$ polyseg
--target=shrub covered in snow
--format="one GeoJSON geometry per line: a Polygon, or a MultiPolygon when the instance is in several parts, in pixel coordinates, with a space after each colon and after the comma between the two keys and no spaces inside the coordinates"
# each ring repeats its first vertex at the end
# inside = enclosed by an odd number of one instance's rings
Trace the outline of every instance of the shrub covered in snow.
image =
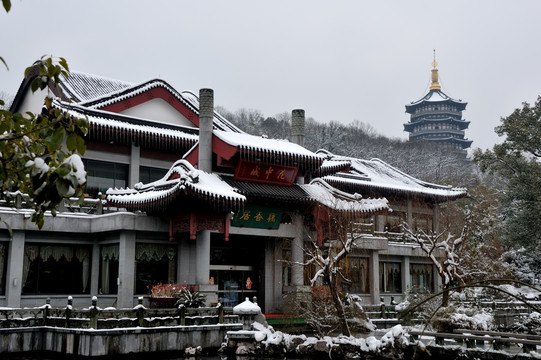
{"type": "MultiPolygon", "coordinates": [[[[314,287],[312,291],[311,306],[300,308],[298,310],[305,320],[319,336],[337,335],[341,333],[340,321],[336,313],[336,310],[327,287],[314,287]]],[[[358,333],[365,333],[375,330],[375,327],[365,313],[361,304],[362,300],[359,296],[346,294],[342,300],[350,329],[353,334],[358,333]]]]}
{"type": "Polygon", "coordinates": [[[266,327],[258,323],[254,323],[253,338],[255,342],[249,343],[230,340],[223,344],[220,352],[226,354],[246,355],[262,357],[267,356],[281,356],[309,358],[316,358],[320,357],[336,359],[371,358],[378,358],[397,359],[404,358],[404,351],[409,342],[407,333],[401,325],[397,325],[391,329],[379,339],[372,336],[365,338],[351,336],[325,337],[308,337],[304,335],[294,335],[283,333],[279,331],[274,331],[272,327],[266,327]]]}
{"type": "Polygon", "coordinates": [[[432,323],[435,329],[442,332],[453,332],[454,329],[489,330],[494,330],[494,317],[491,309],[477,307],[475,306],[468,307],[464,306],[449,306],[437,312],[432,323]]]}
{"type": "Polygon", "coordinates": [[[540,335],[541,333],[541,314],[538,312],[533,312],[525,317],[519,318],[510,329],[511,331],[518,332],[540,335]]]}

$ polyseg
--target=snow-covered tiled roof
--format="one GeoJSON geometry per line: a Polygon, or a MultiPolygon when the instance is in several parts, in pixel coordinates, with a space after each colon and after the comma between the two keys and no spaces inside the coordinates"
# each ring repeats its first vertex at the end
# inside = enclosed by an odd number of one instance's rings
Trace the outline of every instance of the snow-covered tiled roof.
{"type": "Polygon", "coordinates": [[[198,139],[198,132],[191,128],[166,124],[163,124],[105,111],[95,110],[91,110],[76,104],[63,102],[57,99],[53,102],[53,106],[60,108],[77,117],[86,117],[89,122],[89,131],[88,136],[92,139],[99,139],[130,144],[132,140],[146,147],[176,151],[183,153],[197,143],[198,139]]]}
{"type": "Polygon", "coordinates": [[[325,180],[318,178],[313,180],[310,184],[302,185],[302,187],[307,193],[312,200],[324,206],[334,210],[357,213],[371,213],[388,210],[389,206],[388,200],[384,198],[379,198],[375,199],[371,198],[364,199],[358,193],[352,194],[341,191],[331,186],[325,180]]]}
{"type": "Polygon", "coordinates": [[[60,85],[65,96],[78,102],[87,101],[93,99],[131,87],[134,84],[124,81],[111,79],[104,77],[71,70],[68,78],[62,78],[60,85]]]}
{"type": "Polygon", "coordinates": [[[467,103],[461,100],[457,100],[450,97],[439,89],[433,89],[428,92],[425,96],[418,100],[411,103],[405,106],[407,110],[425,102],[432,103],[437,103],[449,101],[459,105],[462,110],[466,107],[467,103]]]}
{"type": "Polygon", "coordinates": [[[322,164],[317,170],[314,175],[318,177],[335,174],[335,173],[349,169],[352,163],[348,160],[339,160],[325,159],[322,164]]]}
{"type": "Polygon", "coordinates": [[[435,200],[444,200],[460,198],[467,196],[467,190],[463,188],[454,188],[450,186],[441,185],[425,182],[413,177],[378,159],[367,160],[357,159],[349,157],[337,156],[320,149],[319,154],[324,154],[330,159],[335,160],[347,160],[351,162],[351,170],[346,173],[339,173],[322,177],[325,181],[333,186],[345,189],[349,192],[354,191],[361,191],[379,192],[384,196],[391,193],[398,193],[429,197],[435,200]]]}
{"type": "MultiPolygon", "coordinates": [[[[157,181],[147,184],[138,183],[131,189],[108,189],[107,194],[107,199],[111,204],[131,210],[139,210],[151,212],[162,212],[167,210],[172,201],[178,197],[188,195],[196,198],[196,201],[200,202],[211,208],[222,211],[236,211],[245,203],[246,197],[238,193],[216,174],[203,172],[194,168],[191,164],[184,160],[177,160],[163,178],[157,181]]],[[[186,204],[191,207],[194,204],[186,204]]]]}
{"type": "Polygon", "coordinates": [[[302,168],[306,168],[314,170],[322,164],[324,157],[313,152],[301,146],[286,140],[269,139],[264,137],[250,135],[245,133],[235,133],[216,130],[212,133],[222,141],[237,148],[240,154],[241,158],[251,161],[266,161],[274,163],[279,163],[287,165],[297,165],[302,168]]]}

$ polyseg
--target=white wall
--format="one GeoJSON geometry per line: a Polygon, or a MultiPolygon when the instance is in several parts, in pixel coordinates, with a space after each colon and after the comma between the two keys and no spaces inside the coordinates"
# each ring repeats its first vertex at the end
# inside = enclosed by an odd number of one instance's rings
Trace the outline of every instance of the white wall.
{"type": "Polygon", "coordinates": [[[121,112],[122,114],[135,117],[148,119],[164,123],[195,127],[191,122],[167,102],[160,98],[155,98],[148,101],[125,110],[121,112]]]}

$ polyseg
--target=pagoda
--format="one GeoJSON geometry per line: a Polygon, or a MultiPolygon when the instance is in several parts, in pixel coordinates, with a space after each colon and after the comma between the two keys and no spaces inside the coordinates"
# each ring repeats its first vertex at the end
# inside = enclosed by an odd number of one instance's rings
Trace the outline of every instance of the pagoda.
{"type": "Polygon", "coordinates": [[[467,102],[453,99],[443,92],[439,83],[437,64],[434,50],[434,56],[431,80],[432,80],[428,93],[420,99],[407,105],[406,106],[406,113],[411,115],[409,123],[404,124],[404,130],[410,133],[409,140],[426,140],[448,148],[462,150],[470,148],[472,141],[465,138],[465,131],[468,127],[470,122],[462,119],[462,111],[466,109],[467,102]]]}

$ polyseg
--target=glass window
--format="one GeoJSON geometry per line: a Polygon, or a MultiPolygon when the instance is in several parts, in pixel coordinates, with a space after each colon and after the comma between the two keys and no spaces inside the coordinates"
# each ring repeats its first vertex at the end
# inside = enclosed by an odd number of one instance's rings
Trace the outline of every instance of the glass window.
{"type": "Polygon", "coordinates": [[[351,293],[369,293],[368,262],[368,258],[360,257],[352,257],[348,256],[347,261],[346,267],[347,271],[346,277],[352,282],[348,283],[344,283],[344,289],[351,293]]]}
{"type": "Polygon", "coordinates": [[[119,274],[119,244],[101,245],[100,254],[100,283],[99,294],[118,294],[118,285],[117,281],[119,274]]]}
{"type": "Polygon", "coordinates": [[[383,293],[401,293],[402,290],[401,285],[401,263],[395,262],[380,262],[379,270],[380,274],[380,291],[383,293]]]}
{"type": "Polygon", "coordinates": [[[410,264],[410,282],[413,292],[434,292],[434,268],[432,264],[410,264]]]}
{"type": "Polygon", "coordinates": [[[145,184],[152,182],[153,182],[162,178],[165,176],[168,170],[166,169],[155,168],[151,167],[141,166],[140,169],[139,181],[145,184]]]}
{"type": "Polygon", "coordinates": [[[150,286],[160,283],[165,284],[176,282],[176,247],[171,245],[153,244],[148,244],[138,243],[136,246],[136,262],[135,285],[135,290],[137,294],[147,294],[150,286]]]}
{"type": "Polygon", "coordinates": [[[98,192],[104,193],[110,188],[125,188],[128,183],[128,178],[129,166],[125,164],[120,164],[116,163],[91,160],[84,160],[85,168],[87,172],[87,181],[85,191],[88,194],[93,197],[97,197],[98,192]]]}
{"type": "Polygon", "coordinates": [[[7,242],[5,243],[0,242],[0,295],[5,295],[6,279],[6,274],[8,247],[7,242]]]}
{"type": "Polygon", "coordinates": [[[89,294],[89,289],[91,246],[27,244],[25,246],[25,255],[23,261],[23,295],[28,294],[89,294]]]}

